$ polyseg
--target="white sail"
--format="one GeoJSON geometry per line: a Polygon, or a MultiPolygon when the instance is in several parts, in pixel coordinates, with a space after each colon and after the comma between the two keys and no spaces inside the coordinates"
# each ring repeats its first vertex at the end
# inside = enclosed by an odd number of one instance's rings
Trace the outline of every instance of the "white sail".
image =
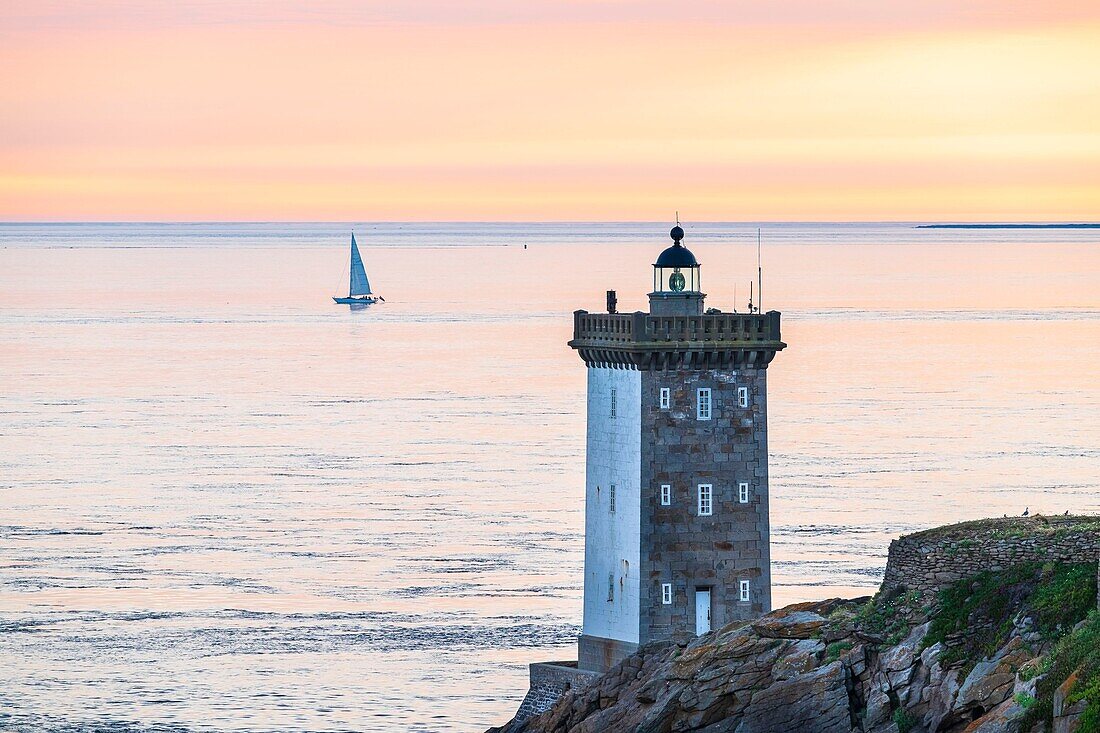
{"type": "Polygon", "coordinates": [[[351,254],[350,277],[349,296],[354,296],[371,295],[371,290],[362,259],[353,233],[351,243],[351,254]]]}

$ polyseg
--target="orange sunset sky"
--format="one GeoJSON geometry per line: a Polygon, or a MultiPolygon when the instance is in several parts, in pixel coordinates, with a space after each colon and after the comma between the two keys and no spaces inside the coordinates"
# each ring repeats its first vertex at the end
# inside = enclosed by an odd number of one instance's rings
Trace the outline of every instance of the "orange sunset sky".
{"type": "Polygon", "coordinates": [[[692,220],[1100,220],[1100,2],[1086,0],[602,0],[177,1],[0,0],[0,220],[665,220],[675,208],[692,220]]]}

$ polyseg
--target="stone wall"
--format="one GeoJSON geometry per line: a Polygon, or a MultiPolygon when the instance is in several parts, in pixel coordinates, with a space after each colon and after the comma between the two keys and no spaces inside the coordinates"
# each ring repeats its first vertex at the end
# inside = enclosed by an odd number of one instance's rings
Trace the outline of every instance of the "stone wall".
{"type": "Polygon", "coordinates": [[[594,672],[579,670],[576,662],[549,662],[530,664],[530,684],[529,689],[516,714],[514,721],[518,723],[529,719],[546,711],[569,690],[584,690],[600,675],[594,672]]]}
{"type": "Polygon", "coordinates": [[[642,385],[642,460],[640,642],[666,638],[675,632],[696,632],[696,588],[710,588],[712,628],[719,628],[732,621],[755,618],[771,610],[766,369],[747,368],[735,370],[686,370],[643,373],[642,385]],[[712,420],[697,419],[697,388],[712,389],[712,420]],[[698,516],[698,484],[712,484],[713,515],[698,516]],[[660,485],[671,485],[672,501],[669,507],[660,504],[660,485]],[[661,583],[672,583],[672,604],[662,604],[661,583]],[[739,601],[739,581],[750,581],[750,601],[739,601]],[[660,409],[660,388],[671,389],[670,409],[660,409]],[[738,483],[749,483],[748,502],[739,502],[738,483]],[[748,407],[738,405],[739,387],[748,387],[748,407]]]}
{"type": "Polygon", "coordinates": [[[1100,556],[1100,516],[1033,516],[982,520],[953,525],[901,537],[890,544],[888,562],[882,587],[884,591],[899,588],[931,594],[963,578],[988,570],[997,570],[1018,564],[1032,562],[1096,562],[1100,556]]]}

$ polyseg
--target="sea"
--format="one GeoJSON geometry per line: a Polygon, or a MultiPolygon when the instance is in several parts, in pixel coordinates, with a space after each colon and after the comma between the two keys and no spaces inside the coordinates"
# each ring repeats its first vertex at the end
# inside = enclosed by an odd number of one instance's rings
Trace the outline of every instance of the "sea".
{"type": "MultiPolygon", "coordinates": [[[[655,256],[670,243],[667,223],[486,223],[0,224],[0,731],[477,731],[508,721],[526,689],[528,663],[573,657],[582,601],[585,368],[568,346],[574,309],[603,310],[606,290],[616,289],[622,312],[645,308],[655,256]],[[363,309],[336,305],[330,297],[347,293],[350,234],[357,236],[373,287],[386,301],[363,309]]],[[[881,579],[890,539],[930,526],[1004,514],[1100,513],[1100,230],[922,229],[915,223],[744,223],[687,224],[685,243],[699,258],[708,306],[745,312],[749,301],[782,313],[783,350],[768,369],[774,603],[871,594],[881,579]]]]}

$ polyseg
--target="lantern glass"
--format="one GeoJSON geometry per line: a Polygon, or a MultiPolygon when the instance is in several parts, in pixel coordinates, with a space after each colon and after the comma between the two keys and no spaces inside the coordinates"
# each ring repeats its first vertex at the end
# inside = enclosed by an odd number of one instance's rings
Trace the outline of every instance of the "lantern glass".
{"type": "Polygon", "coordinates": [[[700,276],[700,269],[698,265],[687,267],[662,267],[654,266],[654,275],[653,292],[671,294],[700,292],[701,287],[700,276]]]}

